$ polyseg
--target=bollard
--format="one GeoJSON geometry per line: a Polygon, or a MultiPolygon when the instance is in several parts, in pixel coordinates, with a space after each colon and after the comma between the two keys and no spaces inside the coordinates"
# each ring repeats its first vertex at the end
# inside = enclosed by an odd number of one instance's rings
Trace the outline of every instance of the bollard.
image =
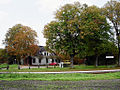
{"type": "Polygon", "coordinates": [[[6,69],[9,70],[9,66],[8,64],[6,69]]]}
{"type": "Polygon", "coordinates": [[[61,68],[63,68],[63,62],[61,62],[61,68]]]}
{"type": "Polygon", "coordinates": [[[20,66],[18,64],[18,70],[20,70],[20,66]]]}

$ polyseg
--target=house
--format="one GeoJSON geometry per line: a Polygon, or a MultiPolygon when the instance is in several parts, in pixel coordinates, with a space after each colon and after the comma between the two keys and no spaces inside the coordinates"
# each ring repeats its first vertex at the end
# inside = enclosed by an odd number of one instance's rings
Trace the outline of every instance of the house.
{"type": "Polygon", "coordinates": [[[21,64],[26,65],[30,64],[31,65],[44,65],[52,63],[60,63],[60,60],[55,53],[51,53],[44,48],[44,46],[39,46],[39,49],[35,56],[29,56],[26,58],[21,60],[21,64]]]}

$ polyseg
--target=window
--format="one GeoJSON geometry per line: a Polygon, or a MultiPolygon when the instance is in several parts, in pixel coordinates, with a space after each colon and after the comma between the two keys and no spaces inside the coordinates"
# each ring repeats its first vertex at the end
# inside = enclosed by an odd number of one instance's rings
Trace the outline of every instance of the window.
{"type": "Polygon", "coordinates": [[[36,63],[36,61],[34,57],[33,59],[33,63],[36,63]]]}
{"type": "Polygon", "coordinates": [[[58,62],[57,58],[56,60],[55,58],[55,62],[58,62]]]}

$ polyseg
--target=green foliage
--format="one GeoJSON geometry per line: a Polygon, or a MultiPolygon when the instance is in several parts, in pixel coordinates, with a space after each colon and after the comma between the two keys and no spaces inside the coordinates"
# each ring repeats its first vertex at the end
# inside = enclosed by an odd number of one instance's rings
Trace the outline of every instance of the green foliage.
{"type": "Polygon", "coordinates": [[[108,24],[106,19],[104,15],[101,14],[101,9],[100,9],[95,6],[91,6],[87,8],[81,13],[82,20],[81,21],[83,25],[82,25],[86,32],[90,34],[87,34],[86,37],[86,41],[88,44],[89,51],[88,52],[90,56],[90,54],[93,55],[99,55],[103,53],[107,50],[106,47],[108,47],[109,43],[108,45],[109,41],[107,40],[110,40],[110,34],[111,36],[110,28],[109,24],[108,24]]]}
{"type": "Polygon", "coordinates": [[[82,25],[83,27],[82,28],[87,32],[85,33],[90,33],[86,35],[85,39],[88,46],[87,56],[90,56],[95,55],[96,57],[95,66],[97,66],[98,62],[98,56],[100,56],[100,55],[110,51],[110,49],[114,49],[112,48],[113,44],[115,46],[112,41],[114,39],[111,37],[113,34],[110,29],[111,28],[109,24],[106,19],[106,17],[102,14],[101,9],[95,6],[91,6],[89,7],[84,10],[83,11],[81,14],[82,21],[81,19],[82,25]]]}
{"type": "Polygon", "coordinates": [[[73,58],[72,57],[73,57],[79,53],[83,53],[81,54],[84,56],[83,54],[85,54],[86,48],[84,41],[84,34],[82,34],[83,32],[81,28],[81,24],[80,19],[81,21],[80,15],[83,9],[84,10],[87,6],[85,5],[79,5],[81,4],[77,2],[73,4],[67,4],[59,9],[56,13],[56,20],[51,22],[47,25],[45,26],[44,31],[44,35],[47,40],[47,44],[46,42],[48,48],[59,54],[63,54],[67,55],[71,57],[71,64],[74,62],[72,62],[73,58]]]}
{"type": "Polygon", "coordinates": [[[71,57],[71,62],[73,57],[75,56],[84,58],[85,56],[89,56],[94,55],[99,56],[99,55],[107,52],[112,46],[112,41],[110,41],[114,38],[110,37],[114,34],[110,31],[110,26],[107,21],[105,16],[102,14],[101,9],[95,6],[91,6],[89,7],[86,5],[80,5],[80,3],[76,2],[78,3],[71,4],[67,4],[60,8],[56,13],[56,21],[53,21],[46,25],[44,29],[44,35],[47,40],[47,44],[46,42],[48,48],[55,51],[57,53],[66,55],[71,57]]]}

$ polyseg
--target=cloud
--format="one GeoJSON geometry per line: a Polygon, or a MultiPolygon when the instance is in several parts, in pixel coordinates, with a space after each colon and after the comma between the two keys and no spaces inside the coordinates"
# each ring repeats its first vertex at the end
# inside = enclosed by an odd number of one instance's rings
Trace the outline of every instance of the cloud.
{"type": "Polygon", "coordinates": [[[37,7],[39,13],[40,19],[41,22],[43,27],[41,28],[45,27],[43,26],[45,25],[51,21],[54,20],[54,16],[56,15],[54,15],[56,11],[57,10],[62,6],[65,4],[69,3],[73,3],[77,0],[36,0],[36,3],[35,3],[37,7]]]}
{"type": "Polygon", "coordinates": [[[0,11],[0,49],[1,47],[4,48],[3,44],[2,43],[3,38],[4,40],[5,34],[7,27],[8,24],[6,24],[6,20],[8,19],[7,16],[8,18],[8,13],[4,12],[5,11],[0,11]]]}
{"type": "Polygon", "coordinates": [[[82,4],[87,3],[85,4],[92,5],[96,5],[100,7],[104,5],[104,3],[105,3],[110,0],[37,0],[36,4],[38,5],[40,11],[48,12],[55,11],[57,10],[55,9],[58,9],[62,6],[68,3],[73,3],[77,1],[78,1],[82,4]]]}
{"type": "Polygon", "coordinates": [[[8,16],[8,13],[1,11],[0,12],[0,22],[1,24],[3,20],[7,18],[6,17],[8,16]]]}
{"type": "Polygon", "coordinates": [[[58,9],[65,4],[69,3],[73,3],[78,0],[37,0],[36,4],[39,8],[40,11],[49,12],[53,11],[52,12],[57,10],[55,9],[58,9]]]}
{"type": "Polygon", "coordinates": [[[13,0],[0,0],[0,4],[8,4],[13,0]]]}
{"type": "Polygon", "coordinates": [[[51,18],[53,18],[54,13],[55,13],[57,9],[58,9],[62,6],[66,4],[70,4],[75,2],[78,1],[82,4],[86,3],[87,4],[90,6],[90,5],[94,5],[94,4],[100,7],[105,4],[103,3],[109,0],[36,0],[36,5],[40,14],[44,17],[48,16],[46,17],[52,16],[51,18]]]}

